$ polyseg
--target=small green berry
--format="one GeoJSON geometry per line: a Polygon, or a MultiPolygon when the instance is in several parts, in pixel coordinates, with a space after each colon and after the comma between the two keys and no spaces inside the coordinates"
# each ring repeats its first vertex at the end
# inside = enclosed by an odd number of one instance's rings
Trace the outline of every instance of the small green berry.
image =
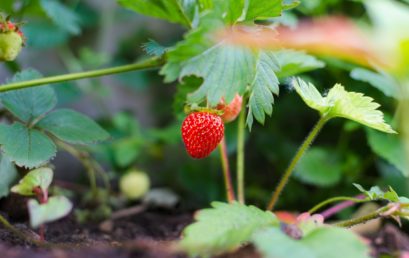
{"type": "Polygon", "coordinates": [[[0,35],[0,61],[13,61],[21,51],[23,44],[23,38],[17,32],[13,31],[10,31],[6,32],[1,32],[0,35]]]}
{"type": "Polygon", "coordinates": [[[148,191],[150,187],[150,180],[146,173],[141,171],[136,170],[132,170],[130,171],[120,178],[119,185],[120,190],[122,194],[126,196],[129,200],[135,200],[139,199],[145,195],[148,191]]]}

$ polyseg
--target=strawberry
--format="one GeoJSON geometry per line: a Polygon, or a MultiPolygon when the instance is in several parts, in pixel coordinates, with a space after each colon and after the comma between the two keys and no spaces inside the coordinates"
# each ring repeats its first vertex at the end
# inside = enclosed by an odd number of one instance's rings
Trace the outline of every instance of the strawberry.
{"type": "Polygon", "coordinates": [[[220,116],[210,112],[205,111],[201,112],[194,112],[188,115],[183,122],[181,129],[183,139],[186,149],[188,153],[191,157],[199,159],[207,157],[211,152],[215,149],[222,139],[224,135],[224,125],[220,116]]]}
{"type": "Polygon", "coordinates": [[[6,22],[0,22],[0,61],[13,61],[17,56],[20,52],[22,47],[24,44],[24,36],[20,29],[13,22],[8,21],[6,22]]]}
{"type": "Polygon", "coordinates": [[[225,102],[224,97],[217,106],[217,110],[221,110],[224,112],[222,116],[221,117],[224,123],[228,123],[235,120],[239,114],[241,110],[242,104],[242,98],[241,96],[237,94],[230,104],[226,105],[225,102]]]}

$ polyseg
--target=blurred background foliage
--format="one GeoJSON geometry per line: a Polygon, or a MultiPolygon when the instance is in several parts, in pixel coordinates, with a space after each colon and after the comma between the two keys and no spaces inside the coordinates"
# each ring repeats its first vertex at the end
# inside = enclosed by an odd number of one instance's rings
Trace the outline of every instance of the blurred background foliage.
{"type": "MultiPolygon", "coordinates": [[[[193,208],[206,206],[211,200],[224,200],[223,182],[218,150],[205,160],[193,160],[185,153],[179,131],[181,120],[180,111],[182,107],[173,105],[177,90],[175,84],[165,84],[156,71],[144,71],[65,83],[55,86],[61,106],[75,108],[95,118],[110,132],[112,137],[108,142],[92,147],[92,151],[114,180],[129,169],[135,167],[149,173],[155,187],[166,187],[181,195],[182,207],[193,208]]],[[[134,62],[145,55],[142,46],[151,39],[165,46],[171,46],[181,39],[184,32],[182,27],[139,15],[124,9],[113,1],[85,0],[38,0],[0,0],[0,11],[11,15],[13,21],[24,22],[23,30],[28,42],[16,62],[0,64],[0,77],[2,83],[15,72],[21,69],[31,67],[40,71],[45,75],[54,75],[134,62]]],[[[281,199],[278,208],[289,210],[307,210],[318,202],[332,196],[358,194],[352,183],[358,182],[366,187],[374,185],[385,186],[391,185],[400,195],[409,196],[408,170],[405,166],[403,151],[400,140],[364,128],[352,122],[346,123],[340,119],[328,124],[301,164],[281,199]]],[[[286,81],[282,81],[280,95],[276,100],[273,113],[264,126],[256,124],[246,138],[246,173],[247,199],[249,203],[264,206],[279,179],[299,145],[318,118],[318,114],[308,108],[294,92],[288,89],[286,81]]],[[[382,105],[382,109],[392,121],[396,111],[396,101],[368,83],[374,80],[374,75],[356,72],[354,77],[361,81],[351,78],[350,73],[356,66],[328,58],[326,68],[303,74],[324,92],[338,82],[346,86],[347,90],[361,92],[373,98],[382,105]]],[[[327,15],[342,15],[352,18],[361,24],[367,24],[369,20],[361,1],[330,0],[326,1],[309,0],[275,20],[289,26],[295,26],[300,18],[327,15]]],[[[87,182],[80,165],[66,155],[61,155],[55,160],[58,179],[87,182]]],[[[235,171],[236,123],[226,125],[226,135],[232,171],[235,171]]]]}

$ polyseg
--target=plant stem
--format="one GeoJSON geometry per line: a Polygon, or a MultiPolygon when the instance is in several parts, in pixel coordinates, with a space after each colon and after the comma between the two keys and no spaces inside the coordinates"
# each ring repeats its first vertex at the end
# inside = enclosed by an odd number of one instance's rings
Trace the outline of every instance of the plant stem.
{"type": "Polygon", "coordinates": [[[382,217],[382,213],[388,210],[390,208],[386,206],[383,207],[375,211],[363,216],[340,222],[333,224],[333,226],[342,227],[350,227],[367,222],[368,221],[382,217]]]}
{"type": "Polygon", "coordinates": [[[138,70],[153,68],[161,66],[165,61],[161,58],[156,57],[133,64],[101,69],[84,72],[75,73],[60,75],[25,81],[13,83],[5,84],[0,87],[0,92],[4,92],[42,85],[47,84],[56,83],[87,78],[97,77],[119,73],[121,73],[138,70]]]}
{"type": "Polygon", "coordinates": [[[323,207],[334,202],[344,201],[348,201],[356,203],[364,202],[367,201],[367,200],[359,198],[350,197],[340,196],[341,197],[336,197],[330,198],[316,205],[307,212],[311,214],[312,214],[323,207]]]}
{"type": "Polygon", "coordinates": [[[17,229],[8,221],[1,215],[0,216],[0,223],[8,230],[15,235],[21,239],[37,246],[42,246],[43,244],[43,243],[28,236],[23,233],[17,229]]]}
{"type": "MultiPolygon", "coordinates": [[[[320,213],[324,218],[325,219],[326,219],[334,215],[347,208],[356,204],[358,202],[352,201],[345,201],[327,209],[320,213]]],[[[363,199],[366,197],[363,195],[359,195],[355,198],[359,199],[363,199]]],[[[366,201],[367,200],[363,200],[362,202],[366,201]]]]}
{"type": "MultiPolygon", "coordinates": [[[[33,191],[37,197],[38,200],[40,204],[46,204],[48,201],[48,190],[44,190],[39,187],[37,187],[33,189],[33,191]]],[[[45,231],[46,229],[44,224],[42,224],[39,229],[40,242],[41,241],[45,241],[45,231]]]]}
{"type": "Polygon", "coordinates": [[[78,150],[72,146],[61,141],[57,140],[56,141],[57,145],[62,149],[66,151],[76,158],[82,163],[85,168],[87,172],[89,177],[92,196],[96,199],[98,195],[98,190],[96,182],[96,175],[94,167],[87,154],[84,153],[78,150]]]}
{"type": "Polygon", "coordinates": [[[296,166],[308,149],[318,135],[320,131],[328,120],[327,116],[322,116],[315,126],[304,141],[298,150],[284,174],[275,190],[269,203],[267,207],[268,210],[272,210],[277,202],[279,197],[286,185],[296,166]]]}
{"type": "Polygon", "coordinates": [[[245,203],[244,179],[245,174],[244,165],[244,159],[245,125],[245,114],[246,106],[244,98],[243,100],[242,108],[241,110],[238,121],[237,144],[237,181],[238,197],[238,201],[243,204],[245,203]]]}
{"type": "Polygon", "coordinates": [[[223,138],[219,145],[221,161],[222,162],[223,174],[225,183],[226,195],[228,202],[231,203],[235,201],[235,195],[231,179],[231,175],[230,171],[226,142],[225,137],[223,137],[223,138]]]}

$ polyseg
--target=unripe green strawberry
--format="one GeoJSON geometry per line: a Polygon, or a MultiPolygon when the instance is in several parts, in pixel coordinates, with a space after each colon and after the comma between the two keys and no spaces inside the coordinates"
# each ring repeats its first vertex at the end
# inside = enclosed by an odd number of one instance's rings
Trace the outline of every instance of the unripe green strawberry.
{"type": "Polygon", "coordinates": [[[241,96],[237,94],[230,104],[226,105],[225,102],[224,97],[217,106],[217,110],[221,110],[224,112],[221,116],[222,119],[224,123],[228,123],[235,120],[239,114],[241,110],[242,104],[242,98],[241,96]]]}
{"type": "Polygon", "coordinates": [[[4,23],[0,23],[0,61],[13,61],[17,57],[21,50],[23,46],[24,42],[24,37],[22,33],[18,27],[14,24],[10,22],[4,23]]]}
{"type": "Polygon", "coordinates": [[[224,135],[224,125],[222,121],[221,117],[216,114],[209,112],[203,111],[205,112],[194,112],[188,115],[183,122],[181,130],[184,143],[187,151],[190,156],[198,159],[207,157],[211,152],[215,149],[222,139],[224,135]]]}
{"type": "Polygon", "coordinates": [[[131,170],[121,177],[119,182],[119,186],[121,193],[125,195],[129,200],[135,200],[139,199],[145,195],[148,191],[150,188],[150,180],[146,173],[144,172],[133,169],[134,170],[131,170]]]}

